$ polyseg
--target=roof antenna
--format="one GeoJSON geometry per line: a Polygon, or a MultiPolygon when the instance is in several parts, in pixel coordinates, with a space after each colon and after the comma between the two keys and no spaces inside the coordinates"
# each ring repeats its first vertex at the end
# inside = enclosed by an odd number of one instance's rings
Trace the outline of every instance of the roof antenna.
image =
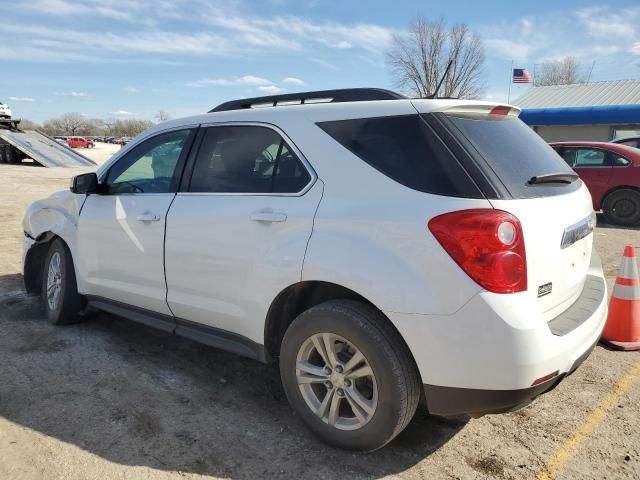
{"type": "MultiPolygon", "coordinates": [[[[453,62],[452,58],[448,63],[444,73],[439,82],[434,92],[426,97],[428,99],[435,99],[442,84],[448,73],[453,62]]],[[[426,61],[425,63],[425,71],[426,69],[426,61]]]]}

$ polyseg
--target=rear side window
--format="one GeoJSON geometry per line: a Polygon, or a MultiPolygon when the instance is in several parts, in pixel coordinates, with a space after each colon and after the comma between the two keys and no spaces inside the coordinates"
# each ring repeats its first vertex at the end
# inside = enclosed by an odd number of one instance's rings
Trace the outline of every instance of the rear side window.
{"type": "Polygon", "coordinates": [[[640,140],[634,139],[629,140],[616,142],[614,142],[623,145],[630,146],[636,148],[640,148],[640,140]]]}
{"type": "Polygon", "coordinates": [[[405,186],[422,192],[450,196],[473,198],[483,197],[478,189],[451,153],[418,114],[401,116],[381,117],[325,122],[318,123],[318,126],[359,158],[388,177],[405,186]]]}
{"type": "Polygon", "coordinates": [[[533,177],[556,173],[573,173],[572,169],[563,160],[546,142],[516,117],[491,115],[436,114],[448,125],[452,133],[466,144],[470,154],[479,162],[484,164],[481,168],[490,170],[506,188],[513,198],[530,198],[563,194],[576,190],[581,185],[581,181],[577,180],[569,184],[545,184],[529,185],[529,180],[533,177]]]}
{"type": "Polygon", "coordinates": [[[253,126],[224,126],[207,128],[195,162],[189,192],[231,193],[297,193],[303,190],[311,180],[310,174],[278,133],[269,128],[253,126]]]}

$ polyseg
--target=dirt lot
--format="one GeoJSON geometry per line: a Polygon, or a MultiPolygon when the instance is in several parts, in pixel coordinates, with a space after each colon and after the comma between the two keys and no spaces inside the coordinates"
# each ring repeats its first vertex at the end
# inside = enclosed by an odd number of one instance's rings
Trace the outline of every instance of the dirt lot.
{"type": "MultiPolygon", "coordinates": [[[[442,419],[419,413],[406,431],[388,447],[369,455],[346,453],[328,447],[313,438],[287,406],[275,369],[102,313],[80,325],[55,329],[44,321],[38,299],[24,295],[19,272],[22,240],[21,217],[29,202],[68,186],[68,178],[78,170],[0,165],[0,340],[0,466],[0,479],[204,478],[378,478],[382,477],[419,478],[640,478],[640,353],[613,352],[598,346],[586,363],[559,387],[520,412],[472,420],[465,418],[442,419]]],[[[611,283],[616,273],[624,244],[633,242],[640,247],[640,231],[601,227],[597,229],[595,241],[611,283]]],[[[117,147],[100,146],[86,153],[103,162],[117,147]]]]}

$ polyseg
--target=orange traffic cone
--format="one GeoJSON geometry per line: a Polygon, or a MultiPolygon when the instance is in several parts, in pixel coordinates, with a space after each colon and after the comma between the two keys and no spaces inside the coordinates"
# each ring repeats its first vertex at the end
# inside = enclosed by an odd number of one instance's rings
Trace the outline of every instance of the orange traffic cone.
{"type": "Polygon", "coordinates": [[[600,341],[611,347],[620,350],[640,350],[640,278],[636,261],[635,247],[628,244],[625,248],[619,273],[617,277],[609,307],[608,318],[600,341]]]}

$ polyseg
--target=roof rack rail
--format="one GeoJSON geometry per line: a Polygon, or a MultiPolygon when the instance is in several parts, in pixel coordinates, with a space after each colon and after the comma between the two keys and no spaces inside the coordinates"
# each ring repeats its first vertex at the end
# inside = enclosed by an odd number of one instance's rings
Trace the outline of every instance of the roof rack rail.
{"type": "Polygon", "coordinates": [[[229,101],[221,104],[210,110],[208,113],[224,111],[237,110],[261,107],[274,107],[283,104],[291,105],[296,104],[329,103],[364,101],[406,99],[406,97],[393,91],[376,88],[354,88],[352,89],[342,89],[315,91],[249,98],[229,101]]]}

